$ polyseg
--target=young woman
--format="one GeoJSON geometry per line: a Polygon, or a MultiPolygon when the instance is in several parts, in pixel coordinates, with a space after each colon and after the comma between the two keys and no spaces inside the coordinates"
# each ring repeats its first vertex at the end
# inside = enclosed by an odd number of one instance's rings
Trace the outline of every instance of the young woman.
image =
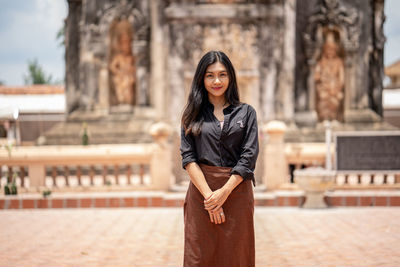
{"type": "Polygon", "coordinates": [[[214,266],[223,267],[250,267],[255,265],[254,223],[253,225],[254,201],[252,183],[254,183],[254,171],[259,149],[258,144],[258,132],[255,108],[240,102],[234,68],[228,57],[221,51],[210,51],[204,55],[198,64],[182,119],[181,146],[182,165],[188,173],[191,181],[186,196],[184,207],[185,237],[184,267],[210,267],[214,266]]]}

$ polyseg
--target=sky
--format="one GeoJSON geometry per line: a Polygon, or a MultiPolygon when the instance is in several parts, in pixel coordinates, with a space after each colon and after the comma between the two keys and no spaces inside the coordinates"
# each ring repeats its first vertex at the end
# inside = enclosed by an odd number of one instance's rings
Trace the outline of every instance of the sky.
{"type": "MultiPolygon", "coordinates": [[[[60,46],[56,38],[57,33],[63,25],[67,14],[67,0],[0,0],[0,80],[7,85],[24,85],[23,75],[27,73],[28,60],[37,59],[39,63],[47,74],[51,74],[54,80],[59,80],[63,81],[65,68],[64,53],[64,47],[60,46]]],[[[384,54],[385,65],[388,65],[400,59],[400,0],[385,0],[385,7],[386,19],[384,30],[387,40],[385,47],[385,56],[384,54]]]]}
{"type": "Polygon", "coordinates": [[[64,47],[60,46],[56,38],[57,33],[62,27],[67,14],[67,4],[66,0],[0,0],[0,81],[2,81],[7,85],[24,85],[23,75],[27,73],[28,60],[37,59],[39,63],[47,74],[51,74],[55,80],[63,80],[65,67],[64,54],[64,47]]]}

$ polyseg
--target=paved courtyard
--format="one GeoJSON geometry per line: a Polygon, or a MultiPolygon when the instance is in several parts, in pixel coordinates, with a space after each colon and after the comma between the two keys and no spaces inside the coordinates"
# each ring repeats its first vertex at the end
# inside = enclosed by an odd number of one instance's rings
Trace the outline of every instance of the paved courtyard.
{"type": "MultiPolygon", "coordinates": [[[[183,248],[183,223],[182,208],[122,208],[120,209],[67,209],[45,210],[12,210],[0,211],[0,267],[37,266],[114,266],[154,266],[158,267],[171,266],[182,266],[183,248]]],[[[256,266],[380,266],[400,266],[400,208],[341,208],[322,210],[306,210],[294,208],[257,208],[255,215],[256,237],[256,266]]]]}

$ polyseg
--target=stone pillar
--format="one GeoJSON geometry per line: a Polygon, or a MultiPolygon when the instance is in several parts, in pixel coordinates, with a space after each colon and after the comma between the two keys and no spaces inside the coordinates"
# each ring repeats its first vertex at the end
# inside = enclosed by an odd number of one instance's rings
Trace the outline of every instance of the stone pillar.
{"type": "Polygon", "coordinates": [[[172,131],[170,126],[168,124],[161,122],[151,125],[149,132],[152,136],[155,142],[154,147],[152,158],[150,164],[150,173],[154,189],[167,191],[173,183],[175,185],[175,178],[172,173],[171,145],[167,142],[170,136],[172,131]]]}
{"type": "Polygon", "coordinates": [[[267,143],[264,150],[264,173],[262,181],[268,190],[272,190],[277,189],[283,184],[288,182],[288,165],[286,161],[285,150],[284,138],[284,134],[286,130],[286,126],[283,122],[279,121],[271,121],[262,127],[263,133],[268,136],[267,143]]]}
{"type": "Polygon", "coordinates": [[[277,75],[276,65],[271,62],[270,62],[268,66],[268,71],[265,71],[265,75],[262,75],[263,79],[261,98],[261,117],[263,122],[265,122],[274,119],[276,115],[275,112],[274,105],[275,107],[275,97],[276,99],[275,93],[276,89],[275,87],[276,83],[277,75]]]}
{"type": "Polygon", "coordinates": [[[67,113],[71,112],[75,109],[79,107],[80,88],[79,87],[79,74],[80,52],[80,27],[82,8],[82,0],[68,0],[68,16],[65,22],[65,59],[66,63],[65,74],[66,91],[67,107],[67,113]]]}
{"type": "Polygon", "coordinates": [[[185,93],[183,88],[185,88],[185,84],[183,78],[181,74],[184,73],[184,63],[182,59],[178,55],[176,49],[170,52],[168,60],[168,68],[175,70],[169,73],[169,87],[168,91],[169,91],[167,99],[168,99],[168,111],[165,113],[169,115],[169,120],[176,125],[180,125],[180,121],[182,114],[183,108],[185,105],[185,93]]]}
{"type": "Polygon", "coordinates": [[[165,81],[165,59],[163,34],[163,30],[161,25],[160,10],[160,1],[155,0],[151,0],[150,6],[151,22],[151,60],[150,97],[150,101],[151,105],[155,108],[157,118],[162,118],[166,117],[166,107],[165,102],[166,98],[165,81]]]}
{"type": "Polygon", "coordinates": [[[384,32],[383,26],[386,18],[384,11],[384,0],[375,0],[372,4],[372,9],[374,13],[373,20],[373,27],[372,44],[374,49],[370,53],[369,71],[371,79],[371,81],[369,84],[370,106],[371,109],[381,116],[383,116],[382,96],[384,75],[384,60],[383,56],[384,50],[384,46],[386,39],[384,32]]]}
{"type": "Polygon", "coordinates": [[[344,96],[344,111],[345,115],[349,110],[356,110],[357,108],[357,99],[356,90],[349,90],[349,88],[356,88],[356,79],[357,75],[356,71],[356,66],[359,66],[353,62],[357,62],[356,56],[353,52],[353,54],[347,56],[345,60],[345,80],[344,89],[345,87],[344,96]]]}
{"type": "Polygon", "coordinates": [[[284,18],[285,22],[284,33],[284,37],[282,53],[282,69],[279,73],[278,85],[279,97],[283,104],[280,111],[280,117],[286,121],[292,120],[294,115],[294,87],[295,65],[295,47],[296,25],[296,0],[288,0],[284,2],[284,18]]]}

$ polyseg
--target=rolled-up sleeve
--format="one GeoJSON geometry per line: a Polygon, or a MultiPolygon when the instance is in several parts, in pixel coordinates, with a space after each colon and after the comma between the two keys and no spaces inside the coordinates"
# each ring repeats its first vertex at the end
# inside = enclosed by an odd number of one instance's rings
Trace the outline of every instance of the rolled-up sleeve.
{"type": "Polygon", "coordinates": [[[191,162],[197,162],[197,155],[193,136],[191,134],[185,135],[185,132],[182,126],[181,128],[181,142],[180,149],[182,160],[182,166],[185,170],[186,165],[191,162]]]}
{"type": "Polygon", "coordinates": [[[244,138],[242,143],[241,150],[240,158],[237,163],[232,169],[231,174],[236,174],[240,175],[244,179],[252,179],[254,183],[254,171],[259,151],[258,136],[258,131],[256,111],[250,106],[249,106],[247,122],[244,138]]]}

